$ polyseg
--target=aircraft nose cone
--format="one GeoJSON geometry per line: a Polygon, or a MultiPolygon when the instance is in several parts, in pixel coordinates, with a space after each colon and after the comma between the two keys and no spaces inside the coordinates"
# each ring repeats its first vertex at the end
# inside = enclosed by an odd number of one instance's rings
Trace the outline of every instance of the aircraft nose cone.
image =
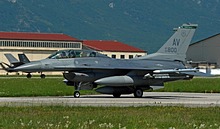
{"type": "Polygon", "coordinates": [[[39,62],[30,62],[32,63],[27,63],[19,66],[15,68],[14,69],[18,71],[28,72],[32,72],[39,71],[41,68],[41,63],[39,62]]]}

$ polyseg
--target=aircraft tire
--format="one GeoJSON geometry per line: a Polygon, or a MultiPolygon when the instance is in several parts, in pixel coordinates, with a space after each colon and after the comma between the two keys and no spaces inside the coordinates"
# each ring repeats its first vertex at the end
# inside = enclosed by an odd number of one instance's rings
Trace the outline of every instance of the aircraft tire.
{"type": "Polygon", "coordinates": [[[27,78],[31,78],[32,76],[29,72],[26,76],[27,78]]]}
{"type": "Polygon", "coordinates": [[[74,97],[77,98],[81,97],[80,96],[80,92],[79,91],[75,91],[74,93],[74,97]]]}
{"type": "Polygon", "coordinates": [[[115,93],[113,93],[113,97],[116,98],[120,98],[121,94],[115,93]]]}
{"type": "Polygon", "coordinates": [[[43,80],[46,76],[45,74],[41,74],[40,76],[43,80]]]}
{"type": "Polygon", "coordinates": [[[141,98],[143,95],[143,90],[139,88],[136,88],[134,92],[134,97],[139,98],[141,98]]]}

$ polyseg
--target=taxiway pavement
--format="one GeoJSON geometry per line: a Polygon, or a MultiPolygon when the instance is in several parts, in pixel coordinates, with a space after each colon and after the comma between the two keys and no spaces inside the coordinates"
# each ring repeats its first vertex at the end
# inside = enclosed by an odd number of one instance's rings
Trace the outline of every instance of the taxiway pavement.
{"type": "Polygon", "coordinates": [[[132,106],[136,107],[141,106],[174,106],[195,107],[220,107],[220,94],[202,93],[183,93],[163,92],[144,92],[143,98],[134,98],[132,94],[130,95],[123,95],[119,98],[115,98],[110,95],[83,95],[79,98],[74,98],[73,96],[47,97],[0,97],[0,106],[38,106],[51,105],[72,106],[110,106],[125,107],[132,106]]]}

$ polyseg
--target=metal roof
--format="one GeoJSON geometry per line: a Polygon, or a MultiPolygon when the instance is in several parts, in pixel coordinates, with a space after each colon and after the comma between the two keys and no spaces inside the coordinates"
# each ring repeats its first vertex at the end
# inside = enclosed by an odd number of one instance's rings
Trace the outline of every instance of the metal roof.
{"type": "Polygon", "coordinates": [[[0,39],[15,40],[32,40],[49,41],[79,41],[79,40],[70,36],[60,33],[42,33],[26,32],[0,32],[0,39]]]}
{"type": "Polygon", "coordinates": [[[145,53],[146,51],[128,45],[121,42],[116,41],[98,40],[79,40],[70,36],[60,33],[46,33],[28,32],[0,32],[0,39],[7,40],[31,40],[50,41],[82,41],[84,45],[92,49],[94,49],[100,51],[119,52],[143,52],[145,53]]]}
{"type": "Polygon", "coordinates": [[[143,53],[147,52],[138,48],[136,48],[132,46],[130,46],[121,42],[115,41],[98,40],[97,40],[83,40],[83,45],[95,50],[99,51],[103,51],[118,52],[145,52],[143,53]]]}
{"type": "Polygon", "coordinates": [[[199,43],[203,41],[208,40],[212,38],[220,35],[220,33],[213,35],[209,37],[198,41],[191,44],[189,45],[191,46],[199,43]]]}

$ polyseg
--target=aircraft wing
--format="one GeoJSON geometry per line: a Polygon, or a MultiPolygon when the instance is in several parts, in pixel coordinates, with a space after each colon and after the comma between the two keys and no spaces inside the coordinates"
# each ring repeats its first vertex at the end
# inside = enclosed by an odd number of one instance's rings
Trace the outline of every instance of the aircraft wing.
{"type": "Polygon", "coordinates": [[[63,70],[67,70],[67,71],[71,70],[75,71],[73,70],[83,70],[96,69],[100,69],[104,70],[102,69],[110,70],[114,70],[118,69],[123,70],[150,70],[152,71],[157,69],[159,68],[144,68],[130,67],[110,67],[106,66],[100,67],[96,67],[92,66],[94,67],[84,66],[76,66],[78,67],[72,66],[55,66],[54,69],[60,70],[58,69],[63,70]]]}
{"type": "Polygon", "coordinates": [[[196,76],[208,77],[212,77],[215,76],[209,73],[206,73],[198,71],[199,72],[184,72],[182,73],[191,75],[196,76]]]}
{"type": "MultiPolygon", "coordinates": [[[[76,66],[78,67],[72,66],[58,66],[54,67],[54,69],[68,71],[72,71],[89,70],[99,69],[102,70],[130,70],[130,71],[134,70],[149,71],[153,71],[154,74],[167,74],[171,73],[182,74],[186,74],[196,76],[200,76],[209,77],[214,76],[209,73],[200,72],[199,69],[195,68],[181,69],[162,69],[157,67],[153,68],[154,67],[149,68],[149,67],[144,68],[132,67],[109,67],[105,66],[101,67],[90,67],[86,65],[84,66],[76,66]]],[[[146,75],[144,76],[149,76],[147,75],[146,75]]]]}
{"type": "Polygon", "coordinates": [[[107,67],[109,66],[96,67],[92,66],[92,67],[86,65],[84,66],[76,66],[78,67],[72,66],[58,66],[54,67],[54,69],[68,71],[74,71],[87,70],[91,69],[92,70],[96,69],[105,70],[135,70],[149,71],[153,71],[154,74],[164,74],[168,73],[167,74],[171,73],[182,74],[186,74],[196,76],[200,76],[209,77],[213,76],[209,73],[200,72],[199,69],[195,68],[179,69],[163,69],[156,67],[155,68],[151,67],[150,68],[148,67],[144,68],[132,67],[107,67]]]}
{"type": "Polygon", "coordinates": [[[94,66],[91,67],[87,65],[83,66],[76,66],[78,67],[74,66],[55,66],[54,69],[61,70],[67,70],[67,71],[71,70],[75,71],[73,70],[85,70],[94,69],[98,69],[115,70],[113,69],[118,70],[141,70],[154,71],[152,72],[156,74],[169,73],[185,73],[190,72],[188,73],[193,72],[199,72],[199,69],[193,69],[195,68],[191,69],[163,69],[156,67],[149,67],[151,68],[147,67],[146,68],[140,67],[114,67],[102,66],[98,66],[94,67],[94,66]]]}

